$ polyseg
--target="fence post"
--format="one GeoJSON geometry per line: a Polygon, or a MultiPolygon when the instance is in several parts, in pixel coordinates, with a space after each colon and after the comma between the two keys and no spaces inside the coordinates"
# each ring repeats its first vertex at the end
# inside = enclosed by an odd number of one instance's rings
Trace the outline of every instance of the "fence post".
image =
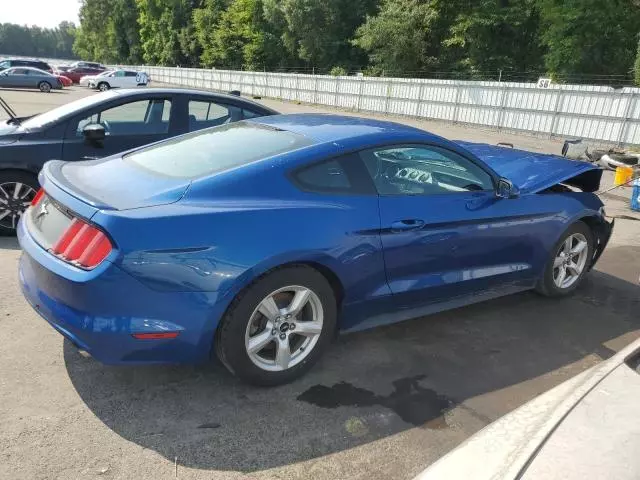
{"type": "Polygon", "coordinates": [[[279,97],[281,101],[283,98],[283,84],[284,78],[283,74],[279,74],[278,76],[279,80],[279,97]]]}
{"type": "MultiPolygon", "coordinates": [[[[628,94],[629,98],[625,112],[623,118],[623,122],[620,129],[620,132],[617,144],[618,146],[622,146],[627,132],[630,126],[631,120],[631,114],[635,105],[637,101],[637,97],[635,92],[630,92],[632,93],[628,94]]],[[[627,94],[622,93],[623,96],[627,94]]]]}
{"type": "Polygon", "coordinates": [[[340,76],[336,76],[335,79],[336,84],[334,96],[334,106],[338,108],[339,85],[340,87],[340,76]]]}
{"type": "Polygon", "coordinates": [[[420,85],[419,89],[417,102],[415,115],[416,117],[420,117],[421,107],[423,103],[423,98],[425,85],[425,81],[424,80],[420,80],[420,85]]]}
{"type": "Polygon", "coordinates": [[[356,111],[360,112],[361,107],[361,103],[363,91],[364,78],[366,77],[360,76],[362,77],[358,77],[360,81],[359,89],[357,98],[356,111]]]}
{"type": "Polygon", "coordinates": [[[454,106],[453,122],[458,124],[459,120],[459,117],[460,99],[461,85],[459,81],[456,85],[456,96],[454,106]]]}
{"type": "Polygon", "coordinates": [[[317,98],[318,88],[318,78],[315,74],[314,77],[314,87],[313,104],[317,105],[318,103],[317,98]]]}
{"type": "Polygon", "coordinates": [[[393,80],[389,79],[387,82],[386,89],[386,97],[385,102],[384,113],[387,114],[389,113],[389,101],[393,84],[393,80]]]}
{"type": "Polygon", "coordinates": [[[295,75],[296,80],[295,85],[295,95],[294,97],[296,102],[300,102],[300,96],[299,85],[300,75],[301,74],[297,73],[295,75]]]}
{"type": "Polygon", "coordinates": [[[501,98],[501,102],[497,123],[497,130],[500,131],[502,127],[502,122],[504,121],[504,117],[506,100],[507,93],[508,91],[506,85],[503,85],[501,89],[502,96],[501,98]]]}
{"type": "Polygon", "coordinates": [[[552,139],[555,134],[555,130],[557,127],[558,120],[560,112],[560,108],[562,107],[564,96],[564,91],[561,87],[558,89],[558,93],[556,101],[553,112],[553,117],[549,134],[549,139],[552,139]]]}

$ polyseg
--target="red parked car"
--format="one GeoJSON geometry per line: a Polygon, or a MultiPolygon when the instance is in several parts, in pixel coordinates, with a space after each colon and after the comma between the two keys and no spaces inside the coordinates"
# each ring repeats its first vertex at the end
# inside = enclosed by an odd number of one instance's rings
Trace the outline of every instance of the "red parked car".
{"type": "Polygon", "coordinates": [[[79,83],[80,79],[85,76],[90,75],[96,75],[104,71],[104,69],[93,68],[85,67],[77,67],[69,70],[65,72],[65,76],[69,78],[73,83],[79,83]]]}
{"type": "Polygon", "coordinates": [[[67,87],[72,86],[73,82],[70,78],[65,75],[54,73],[54,76],[60,80],[64,87],[67,87]]]}

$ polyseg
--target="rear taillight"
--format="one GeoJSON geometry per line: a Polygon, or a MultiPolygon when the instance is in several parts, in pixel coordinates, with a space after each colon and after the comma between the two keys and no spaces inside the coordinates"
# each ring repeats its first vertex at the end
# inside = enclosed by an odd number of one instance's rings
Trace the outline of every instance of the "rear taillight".
{"type": "Polygon", "coordinates": [[[106,235],[100,230],[78,218],[74,218],[69,226],[51,249],[53,254],[66,261],[87,269],[91,269],[97,266],[107,257],[112,250],[112,246],[110,241],[106,235]]]}
{"type": "Polygon", "coordinates": [[[31,206],[36,206],[42,198],[44,196],[45,192],[43,188],[40,188],[36,194],[31,201],[31,206]]]}

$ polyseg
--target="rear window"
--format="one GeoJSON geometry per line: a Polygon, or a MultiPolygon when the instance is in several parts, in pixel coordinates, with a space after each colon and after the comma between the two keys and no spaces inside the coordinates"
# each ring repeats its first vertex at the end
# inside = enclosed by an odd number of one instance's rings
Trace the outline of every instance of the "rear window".
{"type": "Polygon", "coordinates": [[[190,179],[230,169],[272,156],[295,150],[313,144],[311,140],[304,136],[284,130],[249,122],[238,122],[209,129],[197,131],[132,153],[124,156],[124,160],[151,172],[170,177],[190,179]]]}

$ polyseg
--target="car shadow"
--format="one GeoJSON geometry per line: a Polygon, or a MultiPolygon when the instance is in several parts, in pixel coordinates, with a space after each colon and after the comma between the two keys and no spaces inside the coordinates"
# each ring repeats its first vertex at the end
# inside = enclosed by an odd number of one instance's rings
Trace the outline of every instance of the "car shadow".
{"type": "MultiPolygon", "coordinates": [[[[341,336],[309,374],[292,384],[274,388],[256,388],[242,384],[218,365],[197,367],[177,366],[109,367],[81,357],[71,344],[65,341],[64,356],[69,377],[84,402],[101,421],[120,436],[187,467],[250,472],[294,463],[349,449],[416,427],[441,430],[450,428],[444,413],[470,399],[530,380],[582,360],[593,353],[606,358],[614,353],[608,341],[624,336],[633,337],[640,326],[638,288],[635,283],[595,270],[574,297],[550,300],[528,292],[370,331],[341,336]]],[[[495,406],[486,411],[471,412],[485,424],[516,407],[495,406]]],[[[550,383],[556,385],[567,378],[567,373],[552,376],[550,383]]]]}

